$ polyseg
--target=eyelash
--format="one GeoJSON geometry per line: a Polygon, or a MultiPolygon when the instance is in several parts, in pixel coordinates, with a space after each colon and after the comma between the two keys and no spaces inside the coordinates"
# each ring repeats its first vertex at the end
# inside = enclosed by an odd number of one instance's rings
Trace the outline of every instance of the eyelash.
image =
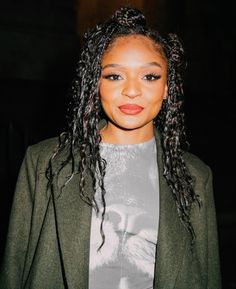
{"type": "Polygon", "coordinates": [[[121,76],[117,74],[108,74],[101,77],[108,80],[115,81],[120,80],[121,76]]]}
{"type": "MultiPolygon", "coordinates": [[[[144,80],[149,81],[154,81],[160,79],[161,77],[160,75],[153,73],[152,73],[145,75],[143,78],[144,80]]],[[[112,81],[122,80],[121,79],[123,78],[118,74],[109,74],[102,76],[102,78],[112,81]]]]}
{"type": "Polygon", "coordinates": [[[142,78],[148,81],[154,81],[159,79],[162,77],[160,75],[153,73],[151,73],[146,75],[142,78]]]}

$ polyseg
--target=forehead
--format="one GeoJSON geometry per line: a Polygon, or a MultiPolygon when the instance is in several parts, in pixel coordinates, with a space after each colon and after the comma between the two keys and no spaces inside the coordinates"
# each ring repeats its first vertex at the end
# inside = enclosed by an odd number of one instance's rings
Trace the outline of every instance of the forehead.
{"type": "Polygon", "coordinates": [[[110,60],[115,59],[113,60],[120,59],[125,59],[129,60],[131,58],[137,57],[149,60],[151,61],[152,58],[157,58],[166,63],[166,59],[162,47],[157,43],[156,43],[151,39],[145,36],[141,35],[129,35],[127,36],[120,36],[114,39],[103,54],[102,61],[103,62],[108,59],[110,60]]]}

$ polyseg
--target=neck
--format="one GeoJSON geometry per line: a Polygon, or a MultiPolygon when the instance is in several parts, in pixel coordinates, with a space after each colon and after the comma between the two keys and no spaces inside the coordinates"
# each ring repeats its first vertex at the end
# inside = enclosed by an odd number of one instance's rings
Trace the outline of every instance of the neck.
{"type": "Polygon", "coordinates": [[[153,123],[149,123],[143,127],[142,128],[130,129],[129,130],[118,127],[110,122],[109,122],[101,129],[100,133],[102,138],[102,142],[114,144],[135,144],[144,142],[150,140],[153,136],[154,135],[153,128],[153,123]]]}

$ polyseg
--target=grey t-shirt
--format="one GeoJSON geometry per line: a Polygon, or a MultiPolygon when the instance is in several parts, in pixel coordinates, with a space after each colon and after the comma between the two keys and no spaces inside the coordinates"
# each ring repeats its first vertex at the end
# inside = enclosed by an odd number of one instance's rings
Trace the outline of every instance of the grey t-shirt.
{"type": "MultiPolygon", "coordinates": [[[[106,214],[104,224],[105,243],[99,252],[97,250],[102,241],[100,233],[101,218],[93,210],[92,217],[90,247],[89,289],[140,289],[153,288],[153,283],[157,237],[159,218],[159,188],[158,171],[156,157],[156,146],[155,139],[154,138],[143,143],[130,145],[125,145],[101,143],[100,148],[101,156],[107,161],[106,173],[104,181],[106,190],[105,201],[106,199],[106,214]]],[[[101,206],[100,197],[100,190],[97,188],[96,197],[99,206],[101,206]]]]}

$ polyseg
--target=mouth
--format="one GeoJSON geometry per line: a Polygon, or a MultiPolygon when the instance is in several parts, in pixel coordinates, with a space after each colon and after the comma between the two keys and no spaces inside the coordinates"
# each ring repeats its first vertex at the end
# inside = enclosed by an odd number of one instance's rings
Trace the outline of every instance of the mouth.
{"type": "Polygon", "coordinates": [[[119,107],[120,111],[125,114],[130,115],[135,115],[141,112],[144,108],[136,104],[125,104],[120,106],[119,107]]]}

